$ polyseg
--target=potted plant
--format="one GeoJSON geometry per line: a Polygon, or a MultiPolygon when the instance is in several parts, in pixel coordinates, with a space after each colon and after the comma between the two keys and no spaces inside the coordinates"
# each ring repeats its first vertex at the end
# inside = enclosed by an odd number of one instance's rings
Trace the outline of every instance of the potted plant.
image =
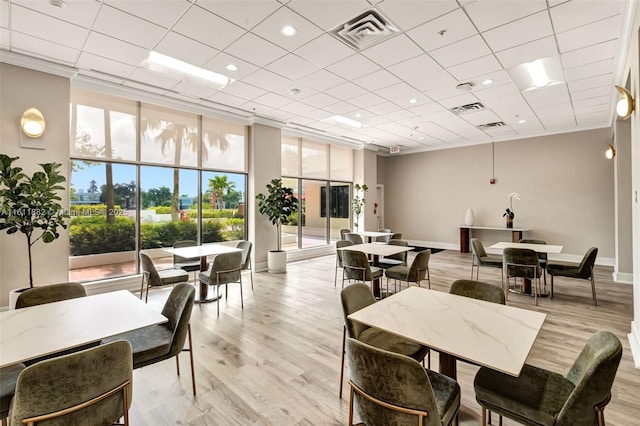
{"type": "Polygon", "coordinates": [[[276,228],[277,238],[277,250],[270,250],[268,253],[268,268],[269,272],[278,273],[286,272],[286,252],[282,250],[281,231],[281,225],[289,219],[298,209],[298,201],[293,192],[292,188],[284,187],[282,183],[282,179],[273,179],[267,186],[267,195],[261,193],[255,196],[258,201],[258,211],[267,217],[276,228]]]}
{"type": "Polygon", "coordinates": [[[43,171],[36,171],[31,177],[24,173],[22,168],[12,165],[20,157],[10,157],[4,154],[0,154],[0,230],[4,230],[9,234],[21,233],[26,237],[29,266],[29,288],[33,288],[33,271],[32,246],[38,242],[49,243],[54,241],[60,236],[59,228],[66,229],[69,216],[62,208],[60,204],[61,198],[57,193],[65,189],[61,184],[67,179],[58,172],[62,164],[56,163],[49,163],[39,164],[43,171]]]}
{"type": "Polygon", "coordinates": [[[354,191],[355,195],[352,201],[352,210],[354,217],[354,229],[358,231],[359,225],[359,219],[363,212],[364,205],[366,201],[365,197],[369,187],[365,184],[362,185],[358,184],[354,184],[354,191]]]}
{"type": "Polygon", "coordinates": [[[513,228],[513,218],[515,217],[515,213],[514,213],[512,204],[514,199],[516,200],[520,200],[520,196],[518,193],[514,192],[510,194],[509,193],[510,203],[510,207],[505,209],[505,214],[504,212],[503,217],[506,217],[506,227],[509,228],[513,228]]]}

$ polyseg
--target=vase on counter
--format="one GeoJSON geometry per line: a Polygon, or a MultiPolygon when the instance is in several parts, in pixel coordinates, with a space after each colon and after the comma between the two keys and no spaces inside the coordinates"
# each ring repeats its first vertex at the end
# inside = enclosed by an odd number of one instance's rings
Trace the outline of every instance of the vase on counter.
{"type": "Polygon", "coordinates": [[[506,218],[506,228],[510,229],[513,228],[513,218],[511,216],[507,215],[506,218]]]}
{"type": "Polygon", "coordinates": [[[475,216],[473,211],[470,207],[466,212],[465,215],[464,222],[466,226],[471,226],[473,225],[475,220],[475,216]]]}

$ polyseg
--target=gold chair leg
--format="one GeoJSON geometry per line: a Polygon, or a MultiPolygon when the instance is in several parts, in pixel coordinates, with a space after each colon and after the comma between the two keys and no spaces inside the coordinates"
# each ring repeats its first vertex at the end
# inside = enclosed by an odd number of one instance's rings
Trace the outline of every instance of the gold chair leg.
{"type": "Polygon", "coordinates": [[[342,350],[341,353],[341,367],[340,378],[339,393],[339,397],[342,398],[343,381],[344,371],[345,346],[346,344],[346,324],[343,328],[342,350]]]}
{"type": "Polygon", "coordinates": [[[189,346],[190,362],[191,370],[192,382],[193,394],[195,397],[196,393],[195,375],[194,368],[194,359],[193,357],[194,355],[191,330],[190,322],[187,327],[188,335],[189,346]]]}
{"type": "Polygon", "coordinates": [[[249,267],[248,269],[250,270],[251,286],[252,290],[254,289],[253,276],[253,271],[251,265],[251,259],[249,256],[249,267]]]}
{"type": "MultiPolygon", "coordinates": [[[[487,411],[485,407],[482,407],[482,426],[486,426],[488,424],[486,423],[487,417],[487,411]]],[[[489,415],[490,417],[490,412],[489,415]]]]}
{"type": "Polygon", "coordinates": [[[243,291],[242,286],[243,288],[242,279],[242,275],[240,275],[240,285],[241,301],[241,307],[243,310],[243,291]]]}
{"type": "Polygon", "coordinates": [[[595,280],[593,272],[593,268],[592,267],[591,274],[591,280],[592,294],[594,305],[597,306],[597,302],[595,284],[595,280]]]}

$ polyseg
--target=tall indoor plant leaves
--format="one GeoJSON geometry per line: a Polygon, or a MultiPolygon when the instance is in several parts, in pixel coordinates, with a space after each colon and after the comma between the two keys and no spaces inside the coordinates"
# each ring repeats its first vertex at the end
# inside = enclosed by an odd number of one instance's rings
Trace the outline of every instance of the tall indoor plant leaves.
{"type": "Polygon", "coordinates": [[[282,183],[282,179],[273,179],[267,186],[267,195],[261,193],[257,195],[259,213],[266,215],[272,224],[276,226],[277,238],[277,251],[281,251],[281,224],[290,218],[291,215],[297,211],[298,207],[298,201],[293,192],[292,188],[284,187],[282,183]]]}

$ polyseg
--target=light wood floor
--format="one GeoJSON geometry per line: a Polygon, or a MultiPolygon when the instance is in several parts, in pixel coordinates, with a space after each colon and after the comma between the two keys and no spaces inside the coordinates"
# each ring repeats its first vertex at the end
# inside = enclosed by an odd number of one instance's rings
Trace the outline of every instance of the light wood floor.
{"type": "MultiPolygon", "coordinates": [[[[192,396],[187,353],[181,356],[181,377],[176,376],[175,362],[170,360],[135,371],[133,401],[131,412],[132,425],[346,425],[348,412],[348,395],[338,398],[341,341],[343,321],[339,299],[340,285],[333,287],[335,257],[329,256],[290,264],[286,274],[254,273],[255,288],[252,293],[248,273],[244,275],[244,310],[240,310],[240,293],[237,285],[230,287],[228,301],[220,300],[220,318],[216,317],[216,303],[194,306],[192,319],[195,347],[195,365],[198,396],[192,396]]],[[[612,391],[612,401],[605,410],[606,424],[622,426],[640,425],[640,371],[634,368],[627,338],[632,318],[632,286],[612,283],[612,267],[596,267],[598,307],[592,305],[590,287],[587,281],[556,279],[554,300],[542,299],[536,308],[531,297],[511,295],[507,304],[546,313],[547,318],[527,363],[565,374],[592,333],[602,329],[614,332],[622,341],[624,353],[612,391]]],[[[445,251],[432,255],[430,263],[432,288],[444,292],[455,279],[470,277],[471,254],[445,251]]],[[[462,391],[461,425],[480,425],[480,410],[475,400],[472,383],[477,367],[458,362],[458,378],[462,391]]],[[[482,267],[479,279],[500,284],[500,271],[482,267]]],[[[161,289],[151,292],[150,302],[160,309],[170,290],[161,289]]],[[[432,368],[437,370],[437,356],[432,356],[432,368]]],[[[516,424],[505,420],[505,425],[516,424]]]]}

